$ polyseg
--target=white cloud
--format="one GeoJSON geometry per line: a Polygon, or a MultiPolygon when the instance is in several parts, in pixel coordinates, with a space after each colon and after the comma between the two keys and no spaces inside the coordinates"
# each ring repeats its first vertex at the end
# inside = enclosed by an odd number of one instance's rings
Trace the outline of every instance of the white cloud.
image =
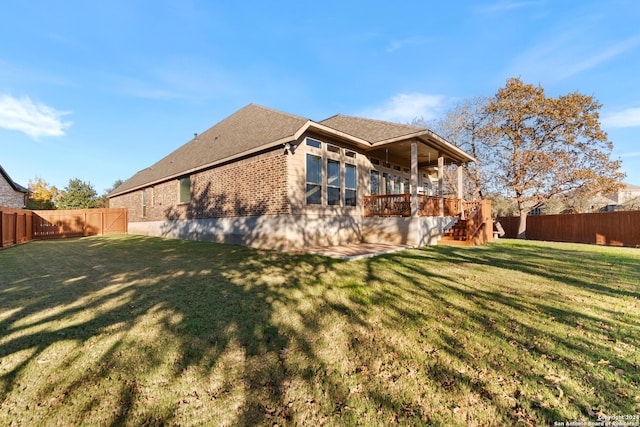
{"type": "Polygon", "coordinates": [[[636,127],[640,126],[640,108],[631,108],[621,111],[609,114],[603,117],[602,122],[603,127],[610,128],[617,128],[636,127]]]}
{"type": "Polygon", "coordinates": [[[35,103],[28,97],[24,97],[19,99],[3,94],[0,98],[0,128],[20,131],[35,138],[42,136],[63,136],[66,128],[70,126],[72,122],[62,122],[60,118],[71,113],[67,112],[61,112],[41,103],[35,103]]]}
{"type": "Polygon", "coordinates": [[[444,108],[444,96],[419,93],[413,93],[405,94],[401,93],[384,102],[379,106],[356,114],[362,117],[371,118],[395,122],[408,123],[417,118],[422,118],[426,120],[431,120],[437,117],[444,108]]]}

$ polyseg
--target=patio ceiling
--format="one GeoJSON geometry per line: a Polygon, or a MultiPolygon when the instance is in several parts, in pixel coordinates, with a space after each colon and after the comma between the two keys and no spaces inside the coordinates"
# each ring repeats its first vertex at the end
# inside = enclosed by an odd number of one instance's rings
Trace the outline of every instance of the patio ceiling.
{"type": "Polygon", "coordinates": [[[368,151],[369,155],[382,161],[394,163],[409,166],[411,162],[411,145],[414,141],[418,142],[418,167],[438,166],[438,162],[439,152],[443,156],[445,164],[460,164],[476,161],[472,157],[443,140],[439,141],[427,134],[428,135],[422,135],[414,139],[395,141],[384,144],[377,144],[368,151]]]}

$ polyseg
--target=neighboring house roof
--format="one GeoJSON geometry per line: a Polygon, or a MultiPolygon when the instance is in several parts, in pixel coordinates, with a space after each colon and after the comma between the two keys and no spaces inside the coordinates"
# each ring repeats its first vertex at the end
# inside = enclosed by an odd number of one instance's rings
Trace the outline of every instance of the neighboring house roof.
{"type": "Polygon", "coordinates": [[[28,193],[28,189],[18,184],[12,180],[8,174],[0,164],[0,174],[9,184],[16,192],[27,193],[28,193]]]}
{"type": "Polygon", "coordinates": [[[459,161],[474,161],[473,157],[426,129],[418,127],[355,117],[337,115],[320,122],[314,121],[254,104],[249,104],[171,153],[150,167],[140,171],[110,193],[110,198],[139,188],[182,176],[289,142],[295,140],[308,130],[336,136],[368,150],[387,144],[413,137],[426,141],[445,150],[459,161]]]}
{"type": "Polygon", "coordinates": [[[626,183],[622,183],[623,185],[623,187],[617,192],[625,192],[636,193],[640,193],[640,186],[635,185],[626,183]]]}

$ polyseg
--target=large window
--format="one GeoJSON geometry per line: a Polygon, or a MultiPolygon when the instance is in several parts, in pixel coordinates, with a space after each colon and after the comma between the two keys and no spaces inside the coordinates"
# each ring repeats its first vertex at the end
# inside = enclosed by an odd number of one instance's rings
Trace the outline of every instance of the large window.
{"type": "Polygon", "coordinates": [[[185,177],[180,179],[179,184],[179,203],[189,203],[191,200],[191,182],[190,177],[185,177]]]}
{"type": "Polygon", "coordinates": [[[321,204],[322,202],[321,196],[322,182],[322,158],[313,154],[307,153],[306,158],[306,164],[307,168],[306,173],[306,200],[307,204],[321,204]]]}
{"type": "Polygon", "coordinates": [[[356,192],[357,182],[356,166],[351,164],[345,164],[345,206],[356,206],[357,202],[356,192]]]}
{"type": "Polygon", "coordinates": [[[341,196],[340,192],[341,186],[340,161],[331,159],[327,159],[327,205],[340,205],[341,200],[341,196]]]}
{"type": "Polygon", "coordinates": [[[380,194],[380,188],[381,184],[380,177],[380,172],[376,170],[371,170],[370,173],[370,194],[372,195],[376,195],[380,194]]]}
{"type": "Polygon", "coordinates": [[[147,189],[143,189],[142,192],[142,217],[146,217],[147,213],[147,189]]]}
{"type": "Polygon", "coordinates": [[[352,163],[356,160],[357,153],[332,144],[325,143],[315,139],[307,138],[305,144],[308,148],[306,155],[306,186],[305,197],[307,205],[346,206],[357,206],[357,172],[356,165],[352,163]]]}

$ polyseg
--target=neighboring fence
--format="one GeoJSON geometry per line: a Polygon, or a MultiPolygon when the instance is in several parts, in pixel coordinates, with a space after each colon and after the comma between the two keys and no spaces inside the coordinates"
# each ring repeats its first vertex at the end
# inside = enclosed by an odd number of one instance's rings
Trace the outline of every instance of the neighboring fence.
{"type": "Polygon", "coordinates": [[[43,210],[33,211],[0,207],[0,247],[8,246],[33,240],[49,239],[121,233],[127,233],[128,227],[127,208],[68,210],[43,210]]]}
{"type": "MultiPolygon", "coordinates": [[[[540,240],[585,243],[602,245],[635,247],[640,246],[640,211],[617,211],[610,212],[579,214],[543,215],[531,215],[527,217],[526,238],[532,240],[540,240]]],[[[505,230],[505,237],[516,238],[520,217],[498,217],[497,219],[505,230]]]]}

